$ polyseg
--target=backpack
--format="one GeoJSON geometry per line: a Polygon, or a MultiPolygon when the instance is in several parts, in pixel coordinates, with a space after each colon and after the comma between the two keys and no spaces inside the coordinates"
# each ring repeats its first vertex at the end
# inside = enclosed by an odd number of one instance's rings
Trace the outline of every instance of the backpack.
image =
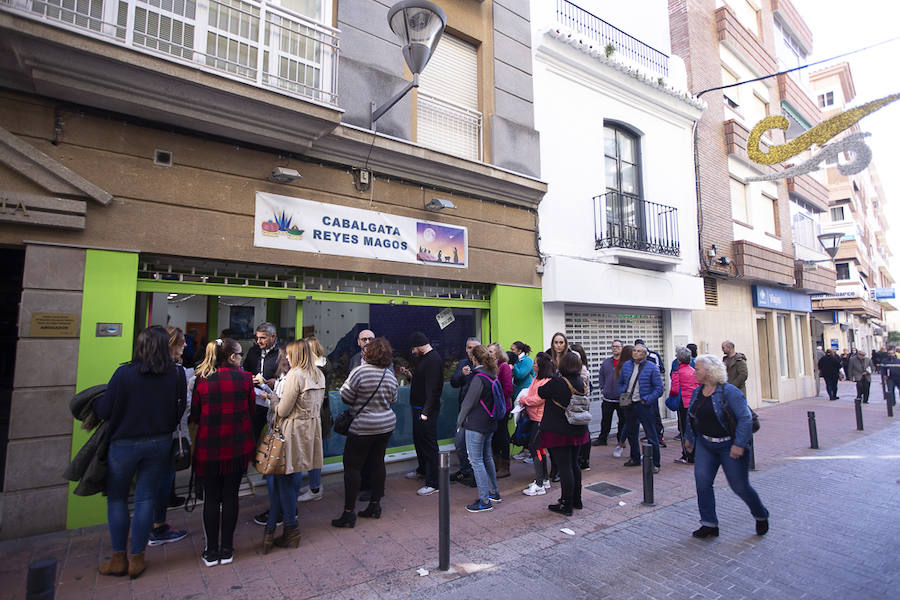
{"type": "MultiPolygon", "coordinates": [[[[589,425],[592,419],[592,415],[589,411],[590,405],[590,400],[588,396],[584,394],[579,394],[566,378],[562,376],[562,379],[569,388],[572,394],[569,404],[565,409],[565,415],[569,424],[574,426],[589,425]]],[[[561,409],[563,407],[554,401],[561,409]]]]}
{"type": "Polygon", "coordinates": [[[482,406],[487,413],[496,421],[500,421],[504,419],[507,413],[506,398],[498,378],[492,378],[483,373],[477,373],[475,374],[486,379],[491,382],[491,387],[493,398],[493,404],[492,411],[488,409],[483,400],[480,400],[482,406]]]}

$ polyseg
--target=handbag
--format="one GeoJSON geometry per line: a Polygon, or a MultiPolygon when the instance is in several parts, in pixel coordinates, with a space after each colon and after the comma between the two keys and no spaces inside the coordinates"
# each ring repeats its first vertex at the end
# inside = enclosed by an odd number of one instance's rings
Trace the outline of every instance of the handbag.
{"type": "Polygon", "coordinates": [[[180,424],[177,430],[178,437],[173,440],[171,453],[173,465],[176,471],[188,469],[191,465],[191,446],[190,439],[182,434],[180,424]]]}
{"type": "Polygon", "coordinates": [[[350,427],[356,416],[362,412],[377,392],[386,374],[387,369],[385,369],[379,382],[375,389],[367,400],[359,410],[354,414],[349,408],[342,412],[334,421],[333,429],[338,434],[346,436],[349,432],[350,427]]]}
{"type": "Polygon", "coordinates": [[[680,394],[676,395],[671,395],[667,397],[665,401],[665,405],[669,410],[673,411],[677,411],[682,404],[680,394]]]}
{"type": "Polygon", "coordinates": [[[639,380],[640,374],[646,363],[646,360],[639,365],[638,370],[638,375],[635,377],[633,385],[628,389],[626,393],[621,395],[619,402],[621,407],[626,407],[632,405],[633,393],[636,386],[637,386],[639,390],[639,380]]]}
{"type": "Polygon", "coordinates": [[[256,468],[259,473],[263,475],[281,475],[285,474],[286,468],[286,456],[285,458],[286,446],[285,439],[279,427],[273,423],[268,429],[262,440],[257,447],[256,458],[256,468]]]}

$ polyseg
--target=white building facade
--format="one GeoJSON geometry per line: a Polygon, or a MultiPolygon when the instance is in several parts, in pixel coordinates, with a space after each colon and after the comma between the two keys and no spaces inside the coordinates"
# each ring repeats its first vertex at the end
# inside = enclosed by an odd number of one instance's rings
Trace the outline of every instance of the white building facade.
{"type": "MultiPolygon", "coordinates": [[[[543,286],[544,341],[548,344],[556,330],[586,347],[593,382],[614,338],[630,343],[640,337],[664,357],[667,373],[676,345],[691,342],[692,311],[704,309],[703,281],[699,274],[696,196],[692,145],[693,127],[705,105],[687,93],[683,62],[669,55],[668,10],[664,0],[647,3],[638,20],[628,6],[599,1],[572,3],[562,0],[531,2],[535,128],[540,132],[542,176],[549,189],[539,208],[540,249],[544,263],[543,286]]],[[[595,385],[594,400],[601,399],[595,385]]]]}

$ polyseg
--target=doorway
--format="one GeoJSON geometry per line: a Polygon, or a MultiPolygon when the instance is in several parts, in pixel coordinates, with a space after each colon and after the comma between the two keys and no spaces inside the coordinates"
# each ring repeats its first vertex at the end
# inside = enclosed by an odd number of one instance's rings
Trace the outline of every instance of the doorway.
{"type": "Polygon", "coordinates": [[[757,331],[757,339],[759,351],[759,363],[761,394],[762,399],[774,400],[777,399],[777,388],[775,376],[773,372],[774,366],[772,359],[771,351],[773,347],[773,342],[769,326],[770,318],[765,315],[757,315],[756,321],[757,331]]]}
{"type": "Polygon", "coordinates": [[[18,328],[19,308],[22,292],[25,252],[18,249],[0,249],[0,481],[4,481],[9,428],[10,414],[18,336],[18,328]]]}

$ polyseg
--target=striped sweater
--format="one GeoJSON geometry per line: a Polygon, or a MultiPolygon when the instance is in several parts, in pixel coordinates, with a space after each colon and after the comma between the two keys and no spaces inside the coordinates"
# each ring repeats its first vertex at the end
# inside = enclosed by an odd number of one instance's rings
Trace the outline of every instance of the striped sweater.
{"type": "Polygon", "coordinates": [[[396,423],[396,417],[391,407],[397,400],[397,392],[398,384],[392,368],[385,369],[364,363],[352,371],[340,390],[341,399],[356,416],[350,427],[350,433],[356,435],[376,435],[393,431],[396,423]],[[371,399],[362,411],[358,413],[371,395],[371,399]]]}

